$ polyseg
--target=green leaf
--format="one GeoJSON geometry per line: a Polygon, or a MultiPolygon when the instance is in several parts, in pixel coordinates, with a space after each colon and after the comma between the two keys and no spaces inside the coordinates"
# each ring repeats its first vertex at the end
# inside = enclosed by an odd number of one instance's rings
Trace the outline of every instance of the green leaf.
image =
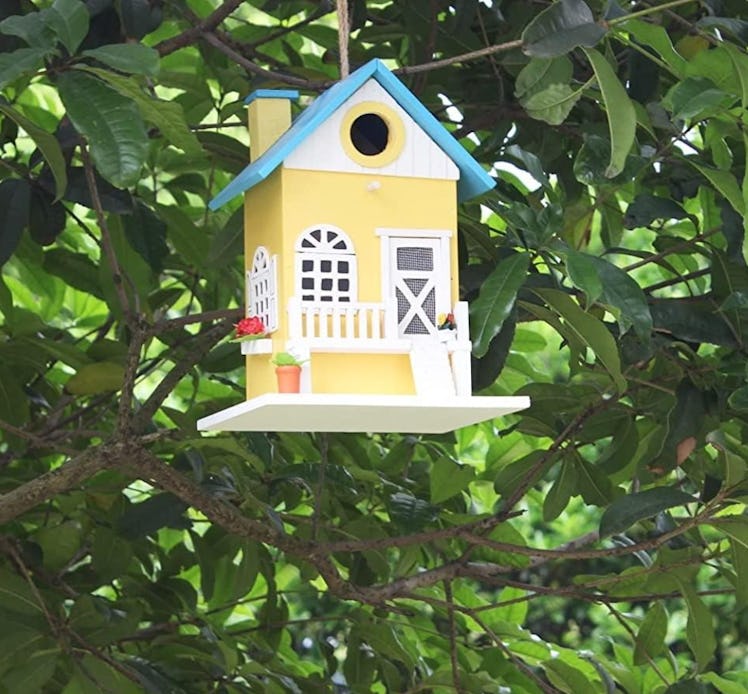
{"type": "Polygon", "coordinates": [[[654,602],[649,607],[637,633],[635,642],[634,659],[634,665],[642,665],[660,655],[664,649],[668,623],[668,615],[662,603],[654,602]]]}
{"type": "Polygon", "coordinates": [[[158,52],[153,48],[137,43],[122,43],[107,45],[84,51],[82,55],[96,60],[122,72],[140,74],[157,77],[160,66],[160,58],[158,52]]]}
{"type": "Polygon", "coordinates": [[[112,362],[100,362],[83,366],[66,383],[66,390],[75,395],[91,395],[118,390],[123,385],[124,371],[122,365],[112,362]]]}
{"type": "Polygon", "coordinates": [[[582,89],[573,90],[568,84],[550,84],[541,91],[536,92],[525,98],[521,99],[521,104],[532,118],[543,121],[551,125],[559,125],[564,122],[566,118],[582,95],[582,89]]]}
{"type": "Polygon", "coordinates": [[[46,50],[35,48],[22,48],[10,53],[0,54],[0,89],[4,88],[22,75],[35,72],[42,66],[44,58],[47,54],[46,50]]]}
{"type": "Polygon", "coordinates": [[[153,3],[149,0],[119,0],[119,12],[124,30],[125,34],[128,38],[140,39],[157,28],[161,24],[163,13],[161,4],[157,3],[153,3]]]}
{"type": "Polygon", "coordinates": [[[737,180],[731,172],[716,169],[698,164],[693,158],[690,157],[686,160],[703,175],[728,201],[735,211],[742,215],[746,213],[746,204],[741,190],[737,180]]]}
{"type": "Polygon", "coordinates": [[[566,267],[569,277],[573,284],[585,293],[588,305],[592,304],[600,297],[603,292],[603,282],[593,261],[593,257],[587,254],[571,250],[567,252],[566,261],[566,267]]]}
{"type": "Polygon", "coordinates": [[[437,459],[432,466],[430,477],[430,497],[432,504],[438,504],[465,490],[475,475],[474,469],[467,465],[459,465],[449,458],[444,456],[437,459]]]}
{"type": "Polygon", "coordinates": [[[667,509],[688,504],[696,500],[690,495],[678,489],[670,487],[658,487],[640,492],[625,495],[615,500],[604,512],[600,521],[600,536],[603,537],[624,532],[636,522],[653,516],[667,509]]]}
{"type": "Polygon", "coordinates": [[[567,694],[579,694],[582,692],[591,692],[595,691],[595,687],[582,671],[572,666],[560,659],[557,658],[552,660],[548,660],[543,663],[543,666],[550,682],[561,691],[567,694]]]}
{"type": "Polygon", "coordinates": [[[35,649],[31,653],[23,654],[20,664],[7,672],[2,679],[2,683],[8,692],[22,692],[30,694],[42,691],[42,687],[50,680],[55,671],[59,655],[59,648],[52,646],[45,648],[39,648],[40,644],[35,644],[35,649]]]}
{"type": "Polygon", "coordinates": [[[575,466],[577,471],[578,485],[579,492],[586,503],[592,505],[603,507],[608,505],[614,497],[616,493],[616,489],[610,481],[606,474],[597,466],[585,460],[578,458],[575,466]]]}
{"type": "Polygon", "coordinates": [[[104,692],[117,692],[117,694],[142,694],[144,690],[142,686],[134,682],[121,672],[96,657],[86,654],[81,659],[76,659],[75,664],[78,669],[75,673],[60,694],[100,694],[104,692]]]}
{"type": "Polygon", "coordinates": [[[80,526],[76,522],[68,521],[58,525],[41,527],[36,534],[35,540],[42,550],[45,568],[57,571],[70,562],[80,548],[82,541],[82,534],[80,526]]]}
{"type": "Polygon", "coordinates": [[[479,359],[487,353],[491,340],[499,333],[504,322],[510,314],[516,300],[517,293],[525,281],[530,259],[529,254],[519,253],[499,262],[481,287],[479,296],[471,305],[471,324],[473,336],[474,354],[479,359]]]}
{"type": "Polygon", "coordinates": [[[596,22],[588,5],[581,0],[558,0],[537,15],[527,26],[522,34],[523,52],[530,56],[542,58],[552,58],[569,52],[578,46],[590,47],[596,45],[607,33],[606,28],[596,22]]]}
{"type": "Polygon", "coordinates": [[[29,336],[27,336],[22,339],[22,345],[27,345],[32,348],[37,348],[45,351],[52,359],[57,360],[77,370],[91,363],[91,359],[81,349],[74,345],[64,342],[29,336]]]}
{"type": "Polygon", "coordinates": [[[621,364],[616,343],[612,336],[601,321],[589,314],[584,312],[570,297],[561,291],[547,289],[535,291],[541,298],[564,319],[564,325],[576,339],[580,341],[592,350],[611,377],[620,393],[627,389],[626,382],[621,372],[621,364]]]}
{"type": "Polygon", "coordinates": [[[100,527],[95,530],[91,551],[92,568],[105,581],[120,578],[125,574],[133,554],[132,545],[108,528],[100,527]]]}
{"type": "Polygon", "coordinates": [[[494,488],[496,492],[505,498],[511,495],[514,491],[517,488],[527,480],[529,472],[542,458],[547,457],[540,469],[536,471],[532,483],[536,481],[548,470],[555,461],[554,456],[546,456],[545,451],[534,451],[529,454],[507,465],[500,470],[494,482],[494,488]]]}
{"type": "Polygon", "coordinates": [[[0,365],[0,420],[8,422],[17,426],[23,426],[29,419],[29,405],[28,398],[17,378],[8,367],[0,365]]]}
{"type": "Polygon", "coordinates": [[[45,54],[53,52],[52,41],[52,33],[44,20],[46,10],[39,12],[32,12],[22,15],[12,15],[0,22],[0,33],[21,38],[31,47],[43,49],[45,54]]]}
{"type": "Polygon", "coordinates": [[[47,162],[52,172],[55,181],[56,193],[55,201],[59,200],[64,194],[67,184],[66,164],[59,143],[55,137],[41,128],[10,106],[0,102],[0,112],[9,117],[27,133],[37,146],[47,162]]]}
{"type": "Polygon", "coordinates": [[[172,494],[167,492],[157,494],[141,502],[129,506],[118,522],[117,529],[126,539],[131,540],[153,534],[165,527],[184,529],[191,527],[191,522],[183,516],[188,504],[172,494]]]}
{"type": "Polygon", "coordinates": [[[163,268],[164,261],[170,252],[166,242],[166,225],[143,201],[137,200],[132,214],[123,216],[124,231],[128,242],[132,247],[148,264],[154,272],[160,272],[163,268]]]}
{"type": "Polygon", "coordinates": [[[631,325],[641,340],[649,340],[653,327],[653,321],[647,298],[639,285],[628,273],[604,259],[591,256],[591,263],[600,278],[602,286],[601,301],[608,306],[616,308],[621,313],[618,317],[623,332],[631,325]]]}
{"type": "Polygon", "coordinates": [[[724,516],[710,521],[710,524],[718,528],[732,539],[732,540],[748,550],[748,519],[742,516],[731,517],[724,516]]]}
{"type": "Polygon", "coordinates": [[[688,214],[681,205],[670,199],[658,196],[645,192],[638,195],[629,205],[625,213],[624,222],[625,228],[630,229],[649,226],[655,220],[683,219],[688,218],[688,214]]]}
{"type": "Polygon", "coordinates": [[[689,615],[686,632],[687,642],[696,659],[699,672],[703,670],[712,659],[717,646],[711,612],[700,598],[691,584],[687,583],[678,575],[673,575],[687,603],[689,615]]]}
{"type": "Polygon", "coordinates": [[[122,96],[132,100],[137,106],[143,119],[157,127],[165,139],[188,154],[195,155],[200,155],[202,151],[201,143],[188,127],[182,106],[177,101],[167,101],[154,98],[145,93],[135,78],[115,74],[109,71],[88,67],[84,71],[94,74],[106,82],[122,96]]]}
{"type": "Polygon", "coordinates": [[[517,76],[515,83],[515,96],[519,99],[529,96],[540,91],[553,84],[569,84],[573,75],[573,65],[567,56],[561,56],[553,59],[533,58],[525,65],[517,76]]]}
{"type": "Polygon", "coordinates": [[[623,171],[626,159],[634,143],[636,128],[636,113],[633,105],[624,88],[613,69],[604,56],[595,50],[591,49],[584,50],[592,66],[601,91],[606,110],[610,134],[611,150],[610,162],[605,174],[609,178],[613,178],[623,171]]]}
{"type": "Polygon", "coordinates": [[[736,578],[734,586],[735,590],[735,598],[738,609],[741,609],[748,605],[748,548],[733,538],[730,538],[731,550],[733,562],[733,567],[736,578]]]}
{"type": "Polygon", "coordinates": [[[29,207],[31,196],[31,190],[29,185],[25,180],[15,179],[7,179],[0,182],[0,267],[13,255],[19,242],[24,228],[28,225],[29,217],[29,207]]]}
{"type": "Polygon", "coordinates": [[[639,43],[654,48],[661,57],[677,76],[682,77],[685,73],[687,62],[674,47],[669,35],[662,25],[653,22],[636,19],[631,19],[620,25],[620,27],[631,33],[639,43]]]}
{"type": "Polygon", "coordinates": [[[748,694],[748,688],[742,684],[721,676],[714,672],[709,672],[700,676],[700,680],[712,685],[721,694],[748,694]]]}
{"type": "Polygon", "coordinates": [[[438,514],[438,509],[425,501],[417,498],[405,492],[396,492],[390,496],[388,506],[390,515],[394,523],[406,530],[410,532],[419,530],[436,518],[438,514]]]}
{"type": "Polygon", "coordinates": [[[545,497],[543,505],[543,521],[550,522],[554,520],[563,512],[577,488],[578,478],[578,473],[577,468],[573,461],[565,460],[561,465],[558,476],[549,490],[545,497]]]}
{"type": "Polygon", "coordinates": [[[671,88],[663,99],[663,104],[672,114],[672,118],[685,120],[700,119],[717,110],[722,110],[735,100],[733,96],[718,88],[711,79],[704,77],[690,77],[678,83],[671,88]]]}
{"type": "Polygon", "coordinates": [[[78,71],[68,71],[59,76],[58,82],[60,96],[67,110],[67,114],[78,132],[85,136],[90,146],[92,159],[101,175],[117,187],[127,187],[137,183],[148,152],[148,139],[145,127],[135,104],[129,99],[125,98],[99,80],[78,71]]]}
{"type": "Polygon", "coordinates": [[[90,16],[86,5],[80,0],[55,0],[54,4],[43,13],[43,20],[57,36],[72,56],[88,32],[90,16]]]}
{"type": "MultiPolygon", "coordinates": [[[[748,60],[744,52],[732,45],[726,44],[726,48],[739,82],[741,91],[742,123],[744,152],[748,152],[748,134],[746,130],[748,126],[748,103],[748,60]]],[[[743,252],[744,260],[748,258],[748,216],[745,212],[748,208],[748,167],[744,167],[741,192],[743,212],[743,252]]]]}

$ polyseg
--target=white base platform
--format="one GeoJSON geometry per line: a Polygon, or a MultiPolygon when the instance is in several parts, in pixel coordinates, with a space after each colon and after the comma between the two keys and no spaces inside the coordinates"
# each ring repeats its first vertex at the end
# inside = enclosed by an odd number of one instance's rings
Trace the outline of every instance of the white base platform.
{"type": "Polygon", "coordinates": [[[268,393],[198,420],[197,425],[198,430],[250,431],[337,432],[357,432],[442,433],[490,419],[522,410],[530,406],[530,398],[525,396],[452,396],[440,401],[419,396],[329,394],[288,394],[268,393]]]}

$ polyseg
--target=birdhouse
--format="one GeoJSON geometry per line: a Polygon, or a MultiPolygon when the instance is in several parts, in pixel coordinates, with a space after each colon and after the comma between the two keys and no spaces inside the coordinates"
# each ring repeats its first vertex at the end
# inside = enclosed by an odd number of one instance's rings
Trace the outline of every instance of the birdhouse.
{"type": "Polygon", "coordinates": [[[298,92],[286,90],[257,90],[248,99],[251,163],[209,203],[216,210],[239,194],[244,194],[247,336],[238,346],[246,356],[246,401],[198,421],[202,430],[444,432],[529,407],[527,397],[472,396],[471,387],[471,346],[467,303],[458,299],[457,204],[494,188],[494,180],[380,60],[372,60],[318,97],[291,123],[291,104],[298,92]],[[275,361],[290,363],[299,374],[297,392],[278,392],[275,361]]]}

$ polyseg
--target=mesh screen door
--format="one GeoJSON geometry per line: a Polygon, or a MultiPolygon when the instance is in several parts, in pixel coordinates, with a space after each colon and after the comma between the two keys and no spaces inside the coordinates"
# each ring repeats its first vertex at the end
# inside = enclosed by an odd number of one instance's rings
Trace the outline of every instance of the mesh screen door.
{"type": "Polygon", "coordinates": [[[441,259],[439,241],[435,239],[409,238],[393,238],[391,243],[390,276],[397,312],[398,335],[403,336],[435,336],[437,332],[437,314],[444,311],[445,299],[448,295],[449,274],[441,259]]]}

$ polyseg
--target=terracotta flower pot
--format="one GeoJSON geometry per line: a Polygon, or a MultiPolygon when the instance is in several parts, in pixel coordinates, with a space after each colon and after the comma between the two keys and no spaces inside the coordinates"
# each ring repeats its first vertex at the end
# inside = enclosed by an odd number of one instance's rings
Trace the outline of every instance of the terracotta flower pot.
{"type": "Polygon", "coordinates": [[[301,367],[297,365],[284,365],[282,366],[276,366],[276,373],[279,393],[300,393],[300,383],[301,367]]]}

